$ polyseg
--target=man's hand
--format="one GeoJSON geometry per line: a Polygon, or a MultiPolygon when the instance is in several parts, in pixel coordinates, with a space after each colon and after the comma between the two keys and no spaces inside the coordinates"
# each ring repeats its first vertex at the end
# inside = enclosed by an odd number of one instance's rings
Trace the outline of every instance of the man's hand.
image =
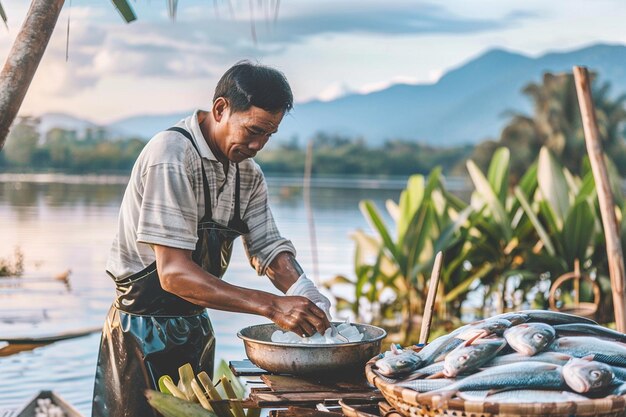
{"type": "Polygon", "coordinates": [[[286,295],[290,296],[295,295],[306,297],[322,309],[330,321],[330,310],[331,302],[322,294],[319,291],[312,281],[307,278],[305,274],[302,274],[296,282],[287,290],[286,295]]]}
{"type": "Polygon", "coordinates": [[[275,298],[272,304],[268,317],[280,327],[293,332],[304,337],[309,337],[313,335],[317,332],[324,335],[325,330],[331,326],[325,312],[314,304],[311,300],[301,296],[281,296],[275,298]]]}

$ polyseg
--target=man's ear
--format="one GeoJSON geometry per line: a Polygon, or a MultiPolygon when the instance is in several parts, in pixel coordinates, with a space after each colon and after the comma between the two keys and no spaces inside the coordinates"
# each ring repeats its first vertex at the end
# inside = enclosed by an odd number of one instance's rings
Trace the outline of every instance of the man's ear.
{"type": "Polygon", "coordinates": [[[229,106],[228,102],[225,98],[221,97],[219,97],[214,101],[213,105],[212,110],[213,117],[215,121],[220,122],[225,112],[228,108],[229,106]]]}

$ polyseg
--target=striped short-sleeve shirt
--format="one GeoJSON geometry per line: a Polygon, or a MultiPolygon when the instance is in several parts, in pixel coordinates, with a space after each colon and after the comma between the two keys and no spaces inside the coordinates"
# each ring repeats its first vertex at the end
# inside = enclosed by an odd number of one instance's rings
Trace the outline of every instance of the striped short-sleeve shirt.
{"type": "MultiPolygon", "coordinates": [[[[119,280],[143,269],[156,259],[151,245],[155,244],[194,251],[197,238],[197,226],[204,213],[204,197],[201,164],[204,164],[211,195],[213,220],[225,226],[234,215],[235,180],[236,166],[231,162],[226,177],[222,165],[212,153],[201,132],[197,112],[176,124],[190,132],[199,150],[200,156],[189,140],[179,133],[170,131],[160,132],[147,143],[135,163],[121,205],[116,234],[106,266],[108,272],[119,280]]],[[[240,216],[248,226],[250,232],[243,236],[244,246],[251,265],[259,275],[265,274],[266,269],[276,255],[282,252],[289,252],[295,255],[295,249],[290,241],[280,235],[268,203],[267,185],[260,167],[250,158],[239,163],[240,177],[240,216]]]]}

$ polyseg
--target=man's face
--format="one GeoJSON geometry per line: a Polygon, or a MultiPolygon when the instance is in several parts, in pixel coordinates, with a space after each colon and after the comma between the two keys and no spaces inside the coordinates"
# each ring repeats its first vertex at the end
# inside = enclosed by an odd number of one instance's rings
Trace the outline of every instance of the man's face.
{"type": "Polygon", "coordinates": [[[223,154],[231,161],[237,163],[249,158],[254,157],[265,145],[268,141],[271,135],[276,132],[283,117],[283,112],[272,113],[254,106],[245,111],[231,113],[229,105],[224,110],[219,121],[219,132],[216,138],[218,146],[223,154]]]}

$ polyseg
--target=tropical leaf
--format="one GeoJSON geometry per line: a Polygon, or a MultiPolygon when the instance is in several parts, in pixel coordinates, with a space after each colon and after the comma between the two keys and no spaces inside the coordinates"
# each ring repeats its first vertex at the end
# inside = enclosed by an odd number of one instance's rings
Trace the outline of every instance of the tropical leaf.
{"type": "Polygon", "coordinates": [[[575,259],[579,259],[582,263],[586,258],[587,251],[590,243],[593,239],[595,230],[594,227],[595,220],[594,215],[588,203],[583,200],[574,205],[571,209],[565,221],[562,233],[562,243],[564,251],[564,258],[568,265],[573,268],[575,259]]]}
{"type": "Polygon", "coordinates": [[[406,189],[401,193],[399,205],[400,212],[399,218],[397,221],[397,234],[399,242],[403,240],[404,236],[414,214],[423,201],[425,193],[425,178],[421,175],[413,175],[408,180],[406,189]]]}
{"type": "Polygon", "coordinates": [[[459,230],[469,219],[470,215],[473,211],[473,207],[467,207],[460,213],[459,213],[455,220],[449,224],[437,238],[434,244],[434,252],[445,251],[449,247],[453,240],[455,235],[459,230]]]}
{"type": "Polygon", "coordinates": [[[397,224],[400,218],[400,208],[398,204],[389,198],[385,203],[386,208],[389,214],[393,221],[397,224]]]}
{"type": "Polygon", "coordinates": [[[447,293],[444,299],[445,302],[450,302],[460,297],[462,294],[467,292],[472,284],[477,280],[482,278],[493,270],[494,266],[492,263],[485,263],[475,272],[468,277],[462,282],[447,293]]]}
{"type": "Polygon", "coordinates": [[[487,178],[494,192],[498,197],[500,203],[504,206],[506,201],[508,185],[510,153],[507,147],[501,147],[496,150],[489,166],[487,178]]]}
{"type": "Polygon", "coordinates": [[[339,285],[343,284],[354,285],[355,281],[348,278],[342,275],[337,275],[332,278],[324,281],[323,283],[326,288],[331,288],[335,285],[339,285]]]}
{"type": "Polygon", "coordinates": [[[583,179],[575,199],[575,203],[578,203],[580,201],[590,199],[595,199],[595,180],[592,173],[590,171],[583,179]]]}
{"type": "Polygon", "coordinates": [[[112,0],[114,5],[127,24],[137,19],[135,13],[130,4],[127,0],[112,0]]]}
{"type": "Polygon", "coordinates": [[[407,231],[407,239],[405,239],[405,247],[407,259],[407,270],[412,272],[407,275],[411,282],[415,275],[413,271],[414,267],[419,261],[420,255],[422,255],[431,237],[431,230],[435,222],[436,213],[432,204],[430,201],[426,201],[420,208],[413,219],[407,231]]]}
{"type": "Polygon", "coordinates": [[[563,167],[556,161],[547,148],[543,147],[540,151],[538,170],[538,179],[539,189],[541,190],[542,198],[547,201],[554,214],[554,219],[558,229],[561,229],[564,220],[569,209],[569,188],[563,172],[563,167]]]}
{"type": "Polygon", "coordinates": [[[555,249],[549,234],[548,234],[539,220],[535,214],[520,187],[515,187],[514,192],[520,203],[522,208],[529,219],[533,225],[539,237],[540,238],[549,254],[553,256],[555,255],[555,249]]]}
{"type": "Polygon", "coordinates": [[[1,17],[4,23],[8,30],[8,23],[7,16],[1,3],[0,4],[0,19],[1,17]]]}
{"type": "Polygon", "coordinates": [[[487,206],[502,232],[505,240],[508,241],[512,238],[513,233],[511,228],[510,221],[498,197],[495,193],[490,184],[483,174],[473,161],[470,159],[467,163],[467,167],[479,197],[487,206]]]}
{"type": "Polygon", "coordinates": [[[398,251],[391,237],[383,220],[374,203],[368,200],[365,200],[360,202],[359,206],[361,211],[368,221],[373,229],[378,233],[381,238],[385,248],[394,258],[398,259],[398,251]]]}
{"type": "Polygon", "coordinates": [[[170,19],[175,20],[176,18],[177,10],[178,0],[168,0],[168,14],[170,18],[170,19]]]}

